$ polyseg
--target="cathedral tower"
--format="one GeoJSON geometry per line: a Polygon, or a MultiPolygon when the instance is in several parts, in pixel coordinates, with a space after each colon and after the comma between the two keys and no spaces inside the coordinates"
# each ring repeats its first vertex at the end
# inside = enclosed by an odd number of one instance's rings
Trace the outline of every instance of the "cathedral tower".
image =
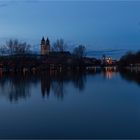
{"type": "Polygon", "coordinates": [[[50,51],[50,42],[48,38],[47,38],[46,43],[46,45],[47,53],[51,52],[50,51]]]}
{"type": "Polygon", "coordinates": [[[41,46],[40,44],[41,48],[41,55],[44,55],[49,54],[50,50],[50,42],[48,38],[47,39],[45,42],[44,36],[41,41],[41,46]]]}

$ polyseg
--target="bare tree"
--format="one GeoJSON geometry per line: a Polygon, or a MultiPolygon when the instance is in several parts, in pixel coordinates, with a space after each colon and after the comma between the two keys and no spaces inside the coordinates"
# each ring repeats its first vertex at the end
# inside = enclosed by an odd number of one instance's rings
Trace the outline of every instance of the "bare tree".
{"type": "Polygon", "coordinates": [[[77,46],[79,47],[74,48],[73,53],[74,55],[80,58],[84,57],[86,54],[86,50],[85,46],[81,45],[77,46]]]}
{"type": "Polygon", "coordinates": [[[66,50],[67,46],[63,39],[58,39],[54,44],[52,50],[53,51],[57,51],[64,52],[66,50]]]}
{"type": "Polygon", "coordinates": [[[2,55],[6,54],[7,50],[4,46],[1,46],[0,49],[0,54],[2,55]]]}
{"type": "Polygon", "coordinates": [[[1,45],[1,53],[5,52],[4,51],[9,54],[23,54],[31,52],[30,51],[31,45],[30,45],[25,42],[21,42],[16,39],[14,40],[11,39],[7,41],[6,42],[2,47],[1,45]]]}

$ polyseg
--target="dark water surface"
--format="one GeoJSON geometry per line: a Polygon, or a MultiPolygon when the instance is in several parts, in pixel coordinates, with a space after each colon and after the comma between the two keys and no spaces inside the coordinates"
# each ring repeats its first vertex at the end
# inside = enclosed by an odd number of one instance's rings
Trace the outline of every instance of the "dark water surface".
{"type": "Polygon", "coordinates": [[[103,72],[85,72],[81,73],[77,72],[72,73],[68,72],[62,74],[53,72],[49,73],[35,74],[18,75],[12,74],[0,76],[0,138],[140,138],[140,73],[132,72],[115,72],[109,71],[103,72]]]}

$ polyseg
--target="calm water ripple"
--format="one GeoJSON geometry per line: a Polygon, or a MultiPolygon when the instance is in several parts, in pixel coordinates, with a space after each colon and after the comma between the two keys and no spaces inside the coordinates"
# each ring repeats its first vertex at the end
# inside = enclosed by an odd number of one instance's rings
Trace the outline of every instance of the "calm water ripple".
{"type": "Polygon", "coordinates": [[[27,74],[23,75],[9,74],[0,75],[0,138],[140,138],[139,129],[140,131],[140,73],[127,71],[114,72],[109,70],[110,71],[82,72],[67,72],[63,73],[49,72],[43,72],[40,74],[27,74]]]}

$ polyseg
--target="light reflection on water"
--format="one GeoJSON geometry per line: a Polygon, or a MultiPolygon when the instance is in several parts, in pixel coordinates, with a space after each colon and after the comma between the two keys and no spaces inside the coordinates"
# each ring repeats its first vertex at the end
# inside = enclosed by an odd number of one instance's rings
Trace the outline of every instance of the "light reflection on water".
{"type": "Polygon", "coordinates": [[[54,71],[31,74],[26,73],[25,75],[19,74],[0,74],[0,109],[1,113],[0,122],[0,138],[140,138],[139,130],[140,126],[140,73],[127,71],[118,71],[110,69],[104,69],[104,70],[76,72],[68,72],[58,73],[54,71]]]}

